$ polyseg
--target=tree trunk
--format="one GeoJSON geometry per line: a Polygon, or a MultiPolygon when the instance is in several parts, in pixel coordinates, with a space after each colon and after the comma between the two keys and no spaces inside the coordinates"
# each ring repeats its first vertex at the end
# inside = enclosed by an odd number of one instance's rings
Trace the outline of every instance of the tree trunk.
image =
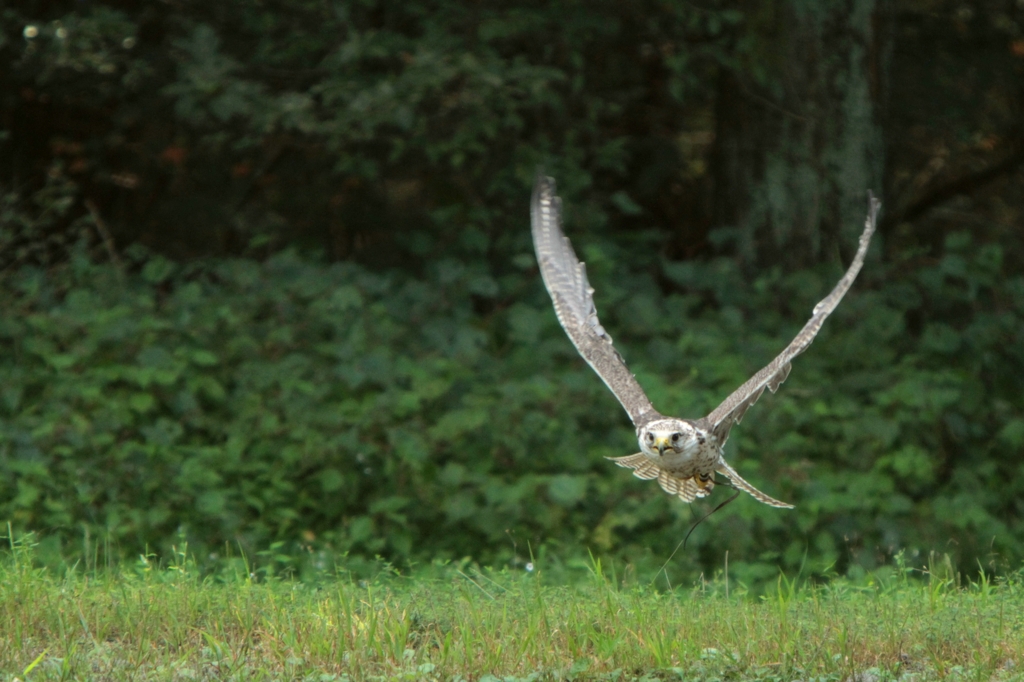
{"type": "Polygon", "coordinates": [[[884,167],[884,152],[881,129],[886,41],[879,28],[882,0],[765,0],[747,19],[747,61],[722,72],[719,85],[716,139],[713,162],[715,184],[714,223],[722,236],[734,235],[736,251],[748,268],[781,263],[785,268],[801,267],[832,257],[837,241],[845,259],[851,257],[855,247],[854,236],[862,230],[868,188],[880,193],[884,167]]]}

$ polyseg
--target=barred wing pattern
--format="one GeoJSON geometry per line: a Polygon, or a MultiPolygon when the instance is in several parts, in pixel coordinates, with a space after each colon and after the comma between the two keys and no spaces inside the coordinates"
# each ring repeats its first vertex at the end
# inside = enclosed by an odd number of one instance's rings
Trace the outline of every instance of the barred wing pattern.
{"type": "MultiPolygon", "coordinates": [[[[716,435],[720,447],[725,444],[732,426],[740,422],[748,408],[756,402],[766,387],[773,394],[789,375],[791,368],[791,361],[811,344],[825,320],[837,306],[856,278],[863,264],[876,225],[880,202],[869,191],[869,209],[864,230],[860,237],[858,250],[847,271],[828,296],[818,303],[813,310],[811,318],[788,346],[770,364],[763,368],[726,398],[719,406],[704,418],[703,424],[716,435]]],[[[732,470],[720,472],[736,481],[732,470]]]]}
{"type": "Polygon", "coordinates": [[[599,322],[584,264],[579,261],[568,239],[561,229],[561,200],[556,196],[554,179],[538,175],[534,190],[531,208],[532,232],[537,258],[545,285],[552,299],[558,320],[581,355],[600,377],[617,398],[637,427],[659,417],[646,395],[615,349],[611,338],[599,322]]]}

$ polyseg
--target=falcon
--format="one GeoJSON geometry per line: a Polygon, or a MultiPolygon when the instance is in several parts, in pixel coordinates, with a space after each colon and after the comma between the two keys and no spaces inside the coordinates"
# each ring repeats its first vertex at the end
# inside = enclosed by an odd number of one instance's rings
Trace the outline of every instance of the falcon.
{"type": "Polygon", "coordinates": [[[618,399],[635,426],[640,452],[629,456],[609,458],[619,466],[633,470],[634,475],[645,480],[656,479],[663,490],[687,503],[710,494],[714,487],[716,472],[726,477],[734,487],[773,507],[792,508],[791,504],[779,501],[760,491],[743,479],[724,459],[723,450],[731,430],[766,389],[774,393],[790,374],[792,360],[811,344],[825,320],[837,306],[861,270],[876,225],[880,203],[869,191],[869,208],[864,230],[859,239],[859,247],[848,269],[831,292],[814,307],[811,317],[789,345],[773,360],[739,387],[708,415],[696,420],[668,417],[655,410],[647,396],[614,347],[612,339],[599,321],[584,263],[580,262],[561,227],[561,201],[556,194],[554,179],[540,175],[537,179],[532,197],[531,214],[533,241],[543,280],[552,300],[558,320],[581,355],[618,399]]]}

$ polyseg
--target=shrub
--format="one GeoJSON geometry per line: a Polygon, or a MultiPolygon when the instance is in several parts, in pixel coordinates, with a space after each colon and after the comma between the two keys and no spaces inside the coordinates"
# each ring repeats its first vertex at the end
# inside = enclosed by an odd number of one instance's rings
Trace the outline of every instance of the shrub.
{"type": "MultiPolygon", "coordinates": [[[[288,251],[263,262],[230,258],[183,266],[138,252],[128,261],[128,275],[81,257],[47,271],[31,267],[4,272],[0,342],[0,516],[22,530],[43,530],[52,550],[72,556],[84,531],[129,554],[187,539],[202,557],[237,543],[250,552],[275,544],[285,556],[310,551],[405,561],[470,556],[487,563],[523,560],[530,551],[572,556],[589,550],[639,563],[667,557],[693,521],[690,509],[602,459],[631,452],[636,443],[626,416],[560,331],[534,270],[498,282],[456,261],[435,263],[426,276],[374,271],[352,264],[325,265],[288,251]],[[476,312],[482,295],[500,303],[476,312]]],[[[873,262],[777,395],[764,397],[735,431],[726,454],[744,475],[771,494],[798,504],[793,513],[769,509],[743,497],[705,522],[675,564],[685,572],[714,569],[728,550],[734,576],[752,582],[803,565],[811,572],[875,565],[896,550],[951,552],[967,568],[994,555],[1015,562],[1024,556],[1024,529],[1021,525],[1024,349],[1024,279],[1003,275],[999,251],[959,235],[938,263],[883,275],[873,262]]],[[[838,273],[836,268],[770,276],[748,287],[730,260],[661,265],[664,289],[599,243],[586,247],[603,319],[658,408],[667,413],[699,417],[782,348],[838,273]]]]}

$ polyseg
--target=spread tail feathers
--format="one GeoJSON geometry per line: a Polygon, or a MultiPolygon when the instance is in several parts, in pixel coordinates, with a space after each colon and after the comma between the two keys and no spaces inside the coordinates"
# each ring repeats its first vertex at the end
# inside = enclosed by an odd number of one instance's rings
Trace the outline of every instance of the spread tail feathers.
{"type": "Polygon", "coordinates": [[[727,477],[737,489],[746,492],[762,503],[775,507],[782,508],[794,508],[793,505],[777,500],[760,491],[743,479],[735,470],[722,460],[720,459],[717,467],[717,471],[727,477]]]}
{"type": "Polygon", "coordinates": [[[682,501],[690,503],[696,498],[706,496],[710,491],[710,487],[705,489],[699,486],[693,478],[683,478],[675,476],[654,464],[644,453],[638,453],[630,456],[614,458],[608,458],[619,466],[632,469],[635,476],[641,479],[648,480],[656,479],[663,490],[668,493],[679,497],[682,501]]]}

